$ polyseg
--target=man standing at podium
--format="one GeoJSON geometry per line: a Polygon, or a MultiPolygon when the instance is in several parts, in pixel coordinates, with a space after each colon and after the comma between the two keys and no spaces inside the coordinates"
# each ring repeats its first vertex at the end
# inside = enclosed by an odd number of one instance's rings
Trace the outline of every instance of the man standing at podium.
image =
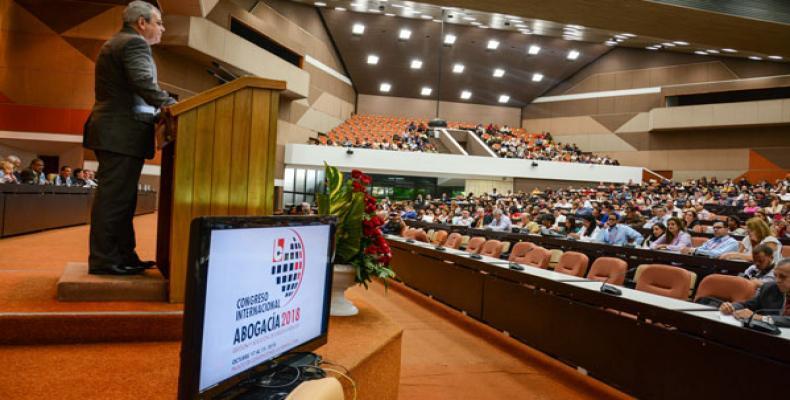
{"type": "Polygon", "coordinates": [[[137,197],[137,189],[144,161],[154,157],[154,130],[159,108],[175,103],[168,93],[160,89],[157,83],[157,73],[150,46],[158,44],[165,29],[160,12],[149,3],[140,0],[129,3],[123,13],[123,29],[103,45],[96,61],[95,78],[95,105],[85,127],[83,145],[95,152],[99,165],[97,177],[100,183],[94,200],[91,217],[89,269],[91,274],[105,274],[126,275],[137,274],[154,265],[154,261],[141,261],[135,250],[136,246],[133,219],[137,197]]]}

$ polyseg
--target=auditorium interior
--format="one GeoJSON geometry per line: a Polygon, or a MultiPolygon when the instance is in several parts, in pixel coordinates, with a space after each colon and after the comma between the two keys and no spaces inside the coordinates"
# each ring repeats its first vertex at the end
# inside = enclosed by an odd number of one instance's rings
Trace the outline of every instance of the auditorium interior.
{"type": "MultiPolygon", "coordinates": [[[[158,265],[131,277],[88,274],[92,206],[103,185],[97,154],[82,145],[95,100],[97,60],[106,43],[121,30],[129,0],[0,0],[0,399],[162,399],[211,398],[391,400],[769,398],[790,390],[790,1],[603,0],[426,0],[144,0],[161,12],[164,34],[151,48],[155,82],[178,101],[161,109],[155,156],[142,164],[133,218],[137,255],[158,265]],[[187,396],[183,390],[194,369],[186,362],[210,353],[186,354],[194,340],[193,308],[213,299],[199,289],[200,250],[195,233],[201,217],[317,216],[333,198],[335,178],[368,202],[356,226],[381,240],[360,252],[381,253],[375,272],[390,267],[393,274],[361,282],[359,267],[342,288],[336,258],[349,234],[331,237],[339,252],[326,255],[322,336],[312,341],[324,388],[253,396],[243,387],[256,379],[246,369],[214,389],[187,396]],[[347,317],[335,311],[337,296],[355,310],[347,317]]],[[[302,356],[295,346],[279,356],[302,356]]],[[[306,245],[308,255],[323,251],[306,245]]]]}

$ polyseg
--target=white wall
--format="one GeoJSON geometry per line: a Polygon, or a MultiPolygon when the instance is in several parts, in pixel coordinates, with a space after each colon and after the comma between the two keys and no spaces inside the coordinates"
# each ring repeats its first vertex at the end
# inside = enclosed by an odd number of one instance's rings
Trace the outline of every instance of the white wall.
{"type": "Polygon", "coordinates": [[[338,147],[296,144],[287,144],[285,155],[285,165],[291,166],[322,167],[324,162],[344,170],[357,168],[369,173],[451,178],[497,180],[504,178],[525,178],[622,183],[642,181],[642,168],[636,167],[612,166],[544,161],[537,161],[538,166],[533,167],[530,160],[498,158],[415,152],[401,152],[382,150],[352,149],[353,154],[348,154],[345,148],[338,147]]]}
{"type": "MultiPolygon", "coordinates": [[[[430,119],[435,117],[436,107],[436,100],[368,95],[359,94],[357,104],[357,114],[364,114],[385,115],[398,117],[430,119]]],[[[491,122],[501,125],[507,124],[512,127],[520,127],[521,108],[450,102],[441,102],[439,115],[448,121],[461,122],[471,122],[487,124],[491,122]]]]}

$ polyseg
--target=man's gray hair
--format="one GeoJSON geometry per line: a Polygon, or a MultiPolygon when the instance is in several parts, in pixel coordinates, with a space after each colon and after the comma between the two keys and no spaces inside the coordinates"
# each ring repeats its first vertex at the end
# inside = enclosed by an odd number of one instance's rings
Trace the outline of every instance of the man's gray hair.
{"type": "Polygon", "coordinates": [[[776,268],[782,267],[786,265],[790,265],[790,257],[784,257],[786,258],[782,258],[776,265],[776,268]]]}
{"type": "Polygon", "coordinates": [[[142,17],[148,22],[150,22],[154,11],[156,8],[150,3],[140,0],[135,0],[128,4],[123,13],[123,23],[126,25],[133,25],[142,17]]]}

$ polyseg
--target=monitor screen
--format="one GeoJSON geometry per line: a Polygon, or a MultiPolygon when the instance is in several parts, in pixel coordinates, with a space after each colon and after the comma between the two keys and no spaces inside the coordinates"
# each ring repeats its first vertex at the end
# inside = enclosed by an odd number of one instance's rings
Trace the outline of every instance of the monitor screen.
{"type": "Polygon", "coordinates": [[[192,364],[199,372],[193,377],[190,390],[194,394],[201,394],[285,353],[325,337],[327,331],[331,269],[331,255],[334,221],[315,217],[257,217],[242,222],[243,218],[233,218],[234,223],[228,224],[229,219],[206,217],[193,234],[192,245],[201,249],[194,254],[190,247],[190,264],[198,269],[198,274],[188,274],[197,278],[191,298],[188,281],[187,301],[185,314],[184,346],[182,353],[182,374],[185,367],[184,351],[200,352],[192,364]]]}

